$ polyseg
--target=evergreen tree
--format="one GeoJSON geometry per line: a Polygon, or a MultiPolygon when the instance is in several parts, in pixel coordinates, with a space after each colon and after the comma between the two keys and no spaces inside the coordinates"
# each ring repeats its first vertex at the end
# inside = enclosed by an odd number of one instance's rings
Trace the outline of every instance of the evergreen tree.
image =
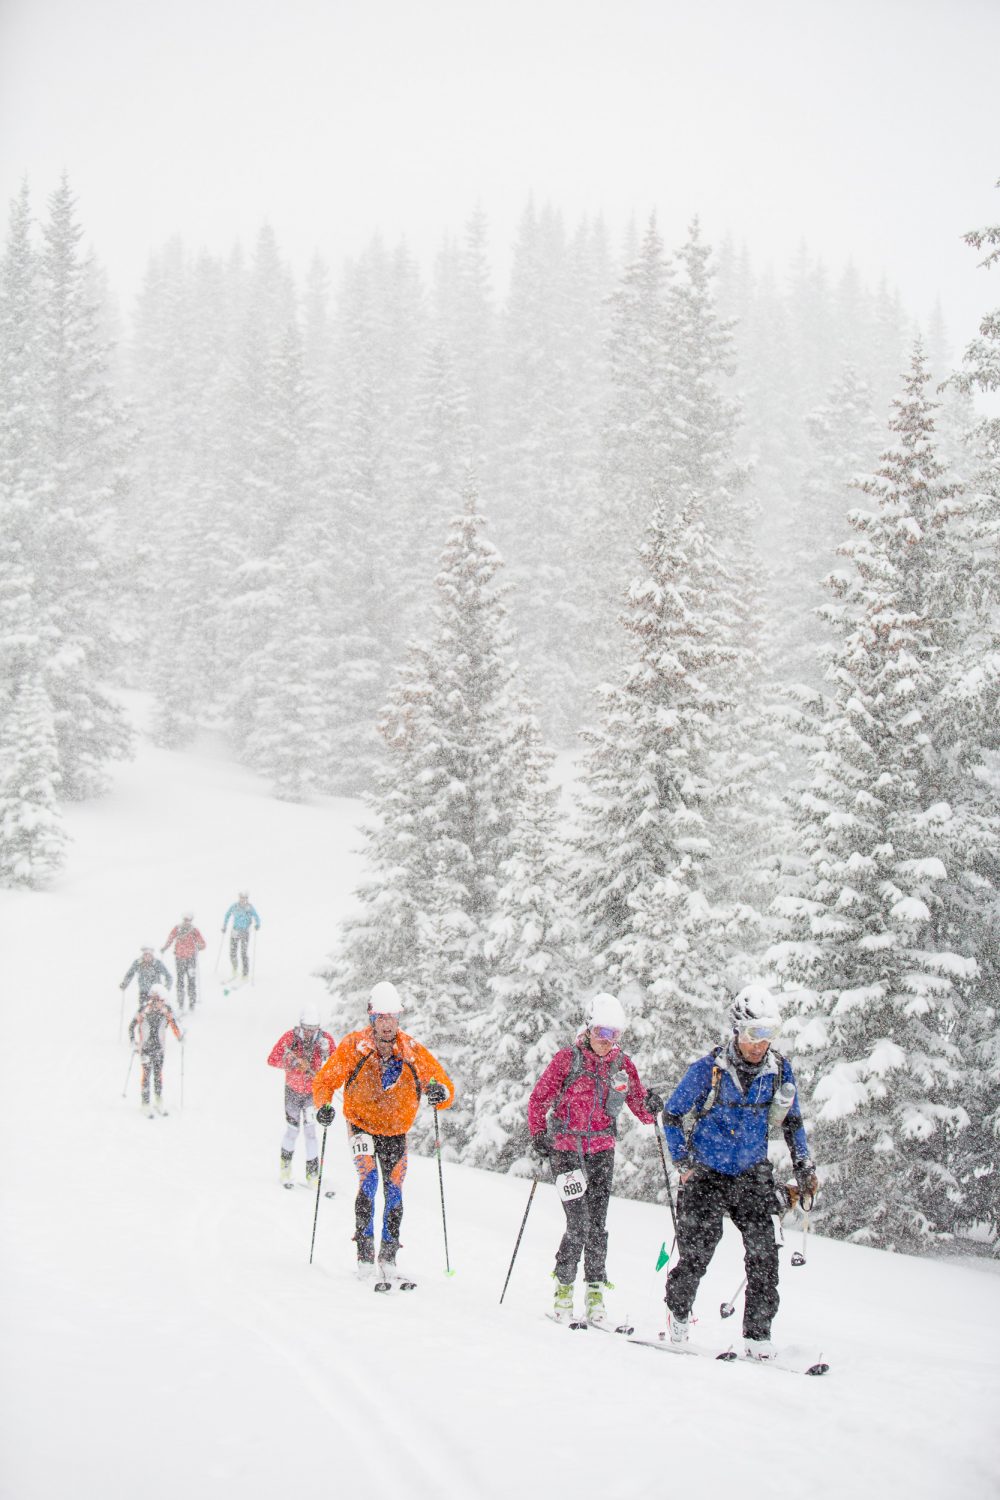
{"type": "Polygon", "coordinates": [[[967,863],[976,836],[963,811],[941,801],[939,777],[951,740],[942,694],[960,632],[953,605],[957,560],[952,541],[957,493],[935,456],[933,406],[924,389],[929,376],[918,344],[903,393],[894,403],[890,429],[897,437],[873,477],[859,486],[877,508],[851,512],[855,538],[840,549],[854,566],[829,578],[834,601],[827,612],[839,642],[831,668],[832,700],[818,731],[813,780],[800,802],[799,829],[808,863],[799,881],[779,898],[777,909],[788,923],[787,939],[771,951],[778,972],[801,989],[795,1015],[788,1022],[814,1115],[813,1147],[824,1168],[825,1221],[836,1233],[895,1248],[913,1248],[951,1230],[958,1183],[949,1163],[954,1141],[968,1125],[956,1037],[976,961],[962,950],[946,890],[967,863]]]}
{"type": "Polygon", "coordinates": [[[363,911],[346,924],[330,977],[347,1013],[355,1014],[372,984],[383,977],[395,981],[414,1002],[413,1025],[459,1080],[461,1103],[449,1115],[449,1139],[453,1146],[464,1143],[471,1118],[471,1089],[478,1070],[469,1028],[490,1003],[485,946],[497,904],[502,867],[513,851],[514,828],[524,797],[524,768],[519,753],[519,712],[513,696],[514,668],[501,593],[492,586],[501,560],[484,536],[471,490],[464,511],[454,522],[441,560],[431,642],[412,646],[380,725],[389,754],[370,801],[377,820],[364,831],[371,879],[357,891],[363,911]]]}
{"type": "Polygon", "coordinates": [[[58,753],[52,708],[39,672],[22,674],[5,700],[0,718],[0,884],[33,887],[45,884],[61,867],[68,838],[56,801],[59,780],[58,753]]]}
{"type": "Polygon", "coordinates": [[[489,987],[492,1003],[474,1020],[472,1034],[478,1065],[474,1102],[474,1119],[465,1159],[495,1170],[507,1170],[523,1157],[527,1144],[527,1102],[535,1080],[554,1054],[572,1035],[577,1016],[576,927],[569,910],[562,878],[568,851],[558,831],[557,792],[547,782],[552,755],[543,748],[536,724],[526,711],[520,728],[519,749],[523,762],[524,796],[514,834],[512,852],[501,867],[495,910],[483,950],[490,968],[489,987]]]}

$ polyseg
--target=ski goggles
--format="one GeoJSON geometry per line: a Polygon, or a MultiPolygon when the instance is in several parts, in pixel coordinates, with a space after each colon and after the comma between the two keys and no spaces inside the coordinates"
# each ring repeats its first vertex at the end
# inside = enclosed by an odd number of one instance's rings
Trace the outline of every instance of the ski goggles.
{"type": "Polygon", "coordinates": [[[590,1029],[592,1036],[603,1041],[616,1041],[621,1034],[621,1029],[619,1028],[604,1026],[592,1026],[590,1029]]]}
{"type": "Polygon", "coordinates": [[[397,1022],[399,1018],[398,1013],[390,1012],[373,1012],[369,1013],[370,1019],[372,1023],[384,1019],[388,1019],[397,1022]]]}
{"type": "Polygon", "coordinates": [[[758,1023],[754,1022],[741,1027],[739,1034],[742,1038],[755,1042],[766,1040],[770,1041],[778,1034],[779,1028],[775,1023],[758,1023]]]}

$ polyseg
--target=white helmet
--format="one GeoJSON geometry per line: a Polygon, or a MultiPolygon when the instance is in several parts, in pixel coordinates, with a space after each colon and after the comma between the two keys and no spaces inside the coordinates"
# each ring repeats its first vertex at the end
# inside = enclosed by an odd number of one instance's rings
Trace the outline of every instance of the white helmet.
{"type": "Polygon", "coordinates": [[[602,991],[591,1000],[587,1023],[588,1028],[597,1027],[611,1028],[620,1032],[626,1028],[627,1020],[623,1007],[617,997],[602,991]]]}
{"type": "Polygon", "coordinates": [[[184,911],[181,915],[181,922],[193,922],[194,918],[193,912],[189,911],[184,911]]]}
{"type": "Polygon", "coordinates": [[[369,1013],[399,1015],[404,1008],[402,998],[394,985],[388,981],[379,981],[373,988],[369,997],[368,1008],[369,1013]]]}
{"type": "Polygon", "coordinates": [[[303,1002],[300,1012],[300,1024],[305,1027],[319,1028],[321,1024],[318,1004],[313,999],[303,1002]]]}
{"type": "Polygon", "coordinates": [[[148,991],[148,998],[166,1001],[167,997],[166,993],[163,987],[158,984],[153,984],[148,991]]]}
{"type": "Polygon", "coordinates": [[[245,890],[240,890],[238,893],[238,901],[249,901],[249,893],[245,890]]]}
{"type": "Polygon", "coordinates": [[[758,1040],[768,1039],[779,1030],[781,1021],[779,1005],[776,997],[765,984],[753,983],[742,989],[735,997],[730,1007],[729,1017],[734,1033],[754,1036],[758,1040]]]}

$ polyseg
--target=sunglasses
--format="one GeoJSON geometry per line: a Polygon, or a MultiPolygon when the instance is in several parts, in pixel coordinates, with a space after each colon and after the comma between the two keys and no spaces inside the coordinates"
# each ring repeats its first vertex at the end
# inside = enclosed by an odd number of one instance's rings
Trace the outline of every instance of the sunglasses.
{"type": "Polygon", "coordinates": [[[382,1019],[390,1019],[397,1022],[398,1018],[397,1013],[386,1012],[370,1012],[370,1018],[373,1023],[382,1019]]]}
{"type": "Polygon", "coordinates": [[[615,1041],[621,1034],[620,1028],[609,1027],[605,1026],[592,1026],[590,1029],[592,1036],[603,1041],[615,1041]]]}
{"type": "Polygon", "coordinates": [[[771,1040],[778,1032],[778,1026],[759,1023],[751,1023],[741,1029],[739,1036],[753,1042],[758,1042],[764,1040],[771,1040]]]}

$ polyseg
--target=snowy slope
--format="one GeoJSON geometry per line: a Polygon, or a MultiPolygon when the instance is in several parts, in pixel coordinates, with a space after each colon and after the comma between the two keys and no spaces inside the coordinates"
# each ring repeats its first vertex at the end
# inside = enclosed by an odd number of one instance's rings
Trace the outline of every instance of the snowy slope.
{"type": "MultiPolygon", "coordinates": [[[[277,1187],[282,1077],[263,1061],[274,1039],[292,1022],[357,876],[358,804],[332,801],[308,808],[279,805],[207,743],[188,756],[143,747],[109,798],[71,813],[74,845],[64,878],[47,894],[0,893],[2,1190],[0,1492],[4,1500],[121,1496],[259,1499],[314,1492],[476,1497],[568,1495],[607,1500],[736,1482],[821,1496],[995,1496],[1000,1488],[1000,1457],[990,1437],[1000,1405],[1000,1281],[990,1266],[898,1258],[814,1238],[805,1269],[783,1268],[779,1339],[834,1366],[825,1380],[659,1354],[598,1333],[571,1334],[543,1318],[561,1215],[550,1186],[539,1188],[504,1307],[497,1305],[529,1184],[445,1164],[452,1279],[445,1278],[436,1164],[411,1161],[401,1259],[422,1281],[416,1294],[378,1298],[352,1278],[352,1179],[339,1117],[329,1133],[325,1180],[338,1196],[321,1202],[315,1263],[308,1264],[314,1197],[277,1187]],[[165,1120],[141,1117],[135,1073],[122,1100],[128,1046],[118,1039],[121,977],[143,939],[159,945],[189,903],[208,941],[204,1007],[190,1020],[182,1105],[178,1048],[168,1041],[165,1120]],[[256,984],[225,997],[210,975],[226,906],[245,882],[263,919],[256,984]]],[[[662,1275],[652,1269],[667,1227],[663,1208],[614,1200],[610,1220],[614,1306],[648,1331],[662,1320],[662,1275]]],[[[728,1235],[700,1293],[698,1337],[721,1347],[739,1328],[717,1314],[741,1278],[738,1240],[728,1235]]]]}

